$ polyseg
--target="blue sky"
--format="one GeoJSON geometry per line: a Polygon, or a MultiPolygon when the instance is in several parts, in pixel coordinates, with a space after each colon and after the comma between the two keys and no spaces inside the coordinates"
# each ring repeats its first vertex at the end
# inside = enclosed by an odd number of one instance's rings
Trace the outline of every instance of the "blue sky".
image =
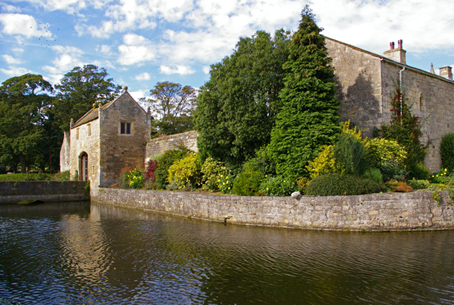
{"type": "Polygon", "coordinates": [[[383,0],[379,1],[353,0],[162,0],[0,0],[0,83],[11,77],[31,73],[40,74],[53,84],[58,83],[62,76],[76,66],[91,64],[106,68],[115,83],[128,86],[135,99],[147,95],[157,82],[170,81],[197,87],[202,86],[209,78],[209,66],[231,54],[240,36],[252,36],[258,29],[271,33],[280,28],[296,31],[300,18],[300,12],[306,4],[310,5],[316,17],[318,25],[324,28],[323,34],[330,37],[382,55],[389,47],[389,42],[403,39],[407,55],[407,64],[428,71],[432,62],[436,68],[454,64],[454,0],[383,0]]]}

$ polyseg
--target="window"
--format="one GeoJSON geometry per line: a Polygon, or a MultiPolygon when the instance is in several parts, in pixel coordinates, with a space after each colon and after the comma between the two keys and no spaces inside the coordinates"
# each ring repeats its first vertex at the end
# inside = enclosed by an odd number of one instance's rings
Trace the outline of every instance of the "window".
{"type": "Polygon", "coordinates": [[[77,128],[76,131],[76,140],[79,140],[79,128],[77,128]]]}
{"type": "Polygon", "coordinates": [[[91,125],[89,124],[87,125],[88,129],[88,136],[91,136],[91,125]]]}
{"type": "Polygon", "coordinates": [[[120,127],[120,134],[131,134],[131,123],[129,122],[121,122],[120,127]]]}

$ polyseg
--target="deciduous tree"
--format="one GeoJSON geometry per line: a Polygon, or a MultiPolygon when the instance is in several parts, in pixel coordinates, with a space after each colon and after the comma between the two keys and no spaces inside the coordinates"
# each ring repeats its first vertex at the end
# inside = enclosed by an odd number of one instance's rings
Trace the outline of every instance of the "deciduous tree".
{"type": "Polygon", "coordinates": [[[246,160],[254,156],[256,150],[269,143],[271,129],[274,123],[275,116],[281,107],[278,95],[283,85],[284,71],[282,67],[288,56],[289,33],[282,30],[277,30],[273,39],[267,32],[259,31],[253,36],[240,39],[233,54],[220,62],[211,66],[210,80],[203,86],[197,102],[197,108],[195,112],[195,119],[196,129],[199,133],[198,144],[203,160],[210,156],[214,158],[225,162],[232,166],[238,166],[246,160]]]}

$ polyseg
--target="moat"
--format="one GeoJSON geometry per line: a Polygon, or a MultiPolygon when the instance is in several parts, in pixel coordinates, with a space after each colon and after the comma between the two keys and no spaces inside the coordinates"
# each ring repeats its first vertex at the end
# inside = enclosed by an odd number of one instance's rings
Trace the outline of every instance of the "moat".
{"type": "Polygon", "coordinates": [[[144,212],[107,205],[82,202],[45,204],[33,206],[0,205],[0,304],[454,304],[454,231],[358,233],[352,232],[323,232],[243,226],[199,221],[144,212]]]}

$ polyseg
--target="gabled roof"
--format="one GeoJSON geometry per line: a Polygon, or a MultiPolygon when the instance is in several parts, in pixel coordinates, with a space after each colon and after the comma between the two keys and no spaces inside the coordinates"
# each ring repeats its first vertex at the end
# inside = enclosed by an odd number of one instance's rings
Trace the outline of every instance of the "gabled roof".
{"type": "Polygon", "coordinates": [[[424,75],[436,78],[452,84],[454,84],[454,82],[451,80],[437,74],[425,71],[415,67],[409,66],[405,64],[395,61],[386,57],[382,55],[377,54],[360,48],[343,42],[337,40],[326,36],[324,36],[326,40],[327,39],[332,41],[349,47],[356,50],[370,55],[388,63],[402,68],[404,67],[407,69],[412,70],[418,73],[424,74],[424,75]]]}
{"type": "MultiPolygon", "coordinates": [[[[92,121],[98,119],[99,115],[99,108],[92,108],[87,112],[80,118],[77,120],[71,128],[75,128],[92,121]]],[[[126,94],[130,96],[129,97],[133,99],[127,91],[125,91],[116,98],[114,100],[100,106],[103,110],[107,108],[121,97],[126,94]]]]}

